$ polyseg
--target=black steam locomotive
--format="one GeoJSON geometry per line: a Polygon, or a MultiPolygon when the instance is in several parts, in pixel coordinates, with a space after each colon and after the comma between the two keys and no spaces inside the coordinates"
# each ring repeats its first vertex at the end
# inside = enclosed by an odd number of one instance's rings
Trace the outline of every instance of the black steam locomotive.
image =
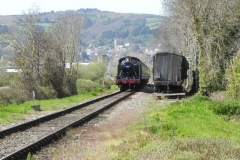
{"type": "Polygon", "coordinates": [[[135,57],[125,56],[127,57],[120,58],[118,61],[118,66],[116,79],[115,81],[116,85],[118,85],[120,89],[120,91],[124,91],[128,89],[131,89],[136,90],[142,86],[147,84],[150,77],[150,69],[142,62],[137,58],[135,57]]]}
{"type": "Polygon", "coordinates": [[[186,58],[185,56],[173,53],[163,52],[159,52],[154,55],[153,60],[153,79],[154,91],[160,93],[185,93],[184,86],[183,88],[183,83],[188,77],[189,63],[186,58]]]}

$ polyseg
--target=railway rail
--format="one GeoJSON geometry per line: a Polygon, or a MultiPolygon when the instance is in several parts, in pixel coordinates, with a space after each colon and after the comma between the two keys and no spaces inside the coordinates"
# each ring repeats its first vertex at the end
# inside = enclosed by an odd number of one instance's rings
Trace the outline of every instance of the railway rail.
{"type": "Polygon", "coordinates": [[[18,160],[25,159],[29,153],[33,154],[40,150],[42,146],[43,147],[61,138],[66,132],[70,128],[79,126],[92,119],[105,110],[111,107],[117,103],[135,93],[136,92],[117,92],[101,97],[72,107],[68,109],[51,114],[10,128],[0,131],[0,160],[7,160],[9,159],[14,160],[18,160]]]}

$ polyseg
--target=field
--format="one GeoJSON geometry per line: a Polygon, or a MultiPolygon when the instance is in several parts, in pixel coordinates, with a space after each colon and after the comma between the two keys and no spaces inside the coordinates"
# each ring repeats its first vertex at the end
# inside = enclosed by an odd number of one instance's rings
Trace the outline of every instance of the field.
{"type": "Polygon", "coordinates": [[[153,29],[157,28],[159,24],[163,21],[161,18],[146,18],[146,26],[147,26],[152,29],[153,29]]]}

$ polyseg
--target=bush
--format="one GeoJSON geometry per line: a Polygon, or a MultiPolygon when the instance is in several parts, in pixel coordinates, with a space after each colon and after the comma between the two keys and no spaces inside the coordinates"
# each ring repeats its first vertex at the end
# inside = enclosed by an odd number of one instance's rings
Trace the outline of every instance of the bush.
{"type": "Polygon", "coordinates": [[[212,101],[210,97],[198,95],[194,95],[196,96],[191,97],[187,100],[185,100],[181,103],[185,104],[185,102],[188,106],[189,104],[202,105],[207,106],[207,108],[208,108],[216,114],[219,115],[229,115],[227,116],[235,115],[239,115],[240,113],[240,106],[239,102],[229,101],[212,101]]]}
{"type": "Polygon", "coordinates": [[[77,77],[71,74],[67,74],[69,75],[65,78],[65,82],[64,86],[66,86],[66,92],[70,95],[76,95],[77,93],[77,88],[76,83],[77,77]]]}
{"type": "Polygon", "coordinates": [[[4,71],[2,70],[0,70],[0,87],[9,86],[12,81],[16,79],[17,79],[17,75],[19,74],[15,73],[6,73],[4,69],[4,71]]]}
{"type": "Polygon", "coordinates": [[[216,101],[220,101],[218,102],[223,101],[227,100],[226,99],[226,91],[218,91],[211,93],[211,95],[210,96],[211,100],[216,101]]]}
{"type": "Polygon", "coordinates": [[[78,94],[81,93],[90,92],[95,90],[93,89],[100,88],[101,88],[101,85],[90,80],[82,79],[78,79],[77,82],[77,86],[78,94]]]}
{"type": "Polygon", "coordinates": [[[35,98],[39,100],[48,99],[52,99],[56,98],[56,93],[54,89],[50,86],[42,86],[38,85],[36,88],[35,94],[36,94],[35,98]]]}
{"type": "Polygon", "coordinates": [[[96,82],[101,86],[104,88],[110,89],[113,84],[114,86],[114,81],[112,79],[108,78],[104,79],[105,80],[101,79],[97,81],[96,82]],[[104,85],[103,83],[104,80],[104,85]]]}
{"type": "Polygon", "coordinates": [[[211,101],[211,99],[209,97],[200,95],[201,94],[197,95],[199,94],[195,95],[184,101],[192,102],[190,103],[198,102],[211,101]]]}
{"type": "Polygon", "coordinates": [[[225,74],[227,81],[227,95],[226,95],[228,99],[237,100],[240,98],[240,66],[240,49],[237,55],[236,53],[237,56],[231,60],[226,71],[226,76],[225,74]]]}
{"type": "Polygon", "coordinates": [[[113,80],[110,78],[106,78],[104,82],[105,82],[105,88],[110,89],[112,85],[114,85],[115,84],[113,80]]]}
{"type": "Polygon", "coordinates": [[[0,87],[2,87],[6,86],[10,84],[9,80],[5,79],[1,79],[0,82],[0,87]]]}
{"type": "Polygon", "coordinates": [[[6,89],[0,90],[0,106],[4,106],[14,103],[20,104],[25,102],[26,101],[30,99],[29,96],[28,92],[26,90],[22,90],[13,88],[8,88],[10,89],[6,89]]]}
{"type": "Polygon", "coordinates": [[[104,63],[100,62],[93,62],[87,65],[79,65],[78,70],[78,79],[88,79],[92,81],[95,81],[101,79],[103,77],[106,70],[106,65],[104,63]]]}
{"type": "Polygon", "coordinates": [[[221,115],[225,115],[229,116],[234,115],[239,115],[240,113],[240,104],[236,102],[228,102],[224,101],[226,102],[218,102],[211,104],[210,108],[209,106],[210,110],[211,110],[216,114],[221,115]]]}

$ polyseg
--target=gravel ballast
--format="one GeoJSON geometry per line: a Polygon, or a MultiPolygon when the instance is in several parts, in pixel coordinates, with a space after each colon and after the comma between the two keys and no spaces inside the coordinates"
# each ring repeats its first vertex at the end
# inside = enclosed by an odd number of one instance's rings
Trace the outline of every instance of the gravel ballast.
{"type": "Polygon", "coordinates": [[[112,145],[117,145],[125,137],[126,127],[131,123],[139,118],[147,109],[145,105],[146,100],[151,97],[151,88],[147,87],[142,91],[134,94],[124,101],[119,103],[115,106],[109,110],[98,116],[98,118],[94,119],[80,127],[70,130],[67,135],[61,140],[54,143],[43,149],[39,152],[34,157],[39,160],[48,159],[67,159],[71,160],[84,159],[92,160],[90,159],[112,159],[114,155],[112,155],[107,149],[112,145]]]}

